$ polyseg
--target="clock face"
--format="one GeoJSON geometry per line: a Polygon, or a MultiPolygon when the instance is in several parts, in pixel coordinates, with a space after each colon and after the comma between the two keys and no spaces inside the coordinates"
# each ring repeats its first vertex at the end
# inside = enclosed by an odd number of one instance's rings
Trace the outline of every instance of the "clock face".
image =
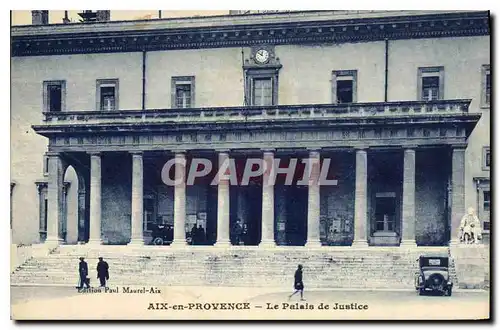
{"type": "Polygon", "coordinates": [[[255,58],[257,62],[262,63],[266,63],[269,59],[269,53],[268,51],[264,49],[259,49],[255,54],[255,58]]]}

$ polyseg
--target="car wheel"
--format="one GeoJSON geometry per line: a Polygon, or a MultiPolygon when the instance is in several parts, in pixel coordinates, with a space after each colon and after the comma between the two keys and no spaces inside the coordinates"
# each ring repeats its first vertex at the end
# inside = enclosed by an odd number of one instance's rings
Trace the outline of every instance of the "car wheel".
{"type": "Polygon", "coordinates": [[[154,239],[153,242],[154,245],[162,245],[164,244],[164,240],[160,237],[158,237],[154,239]]]}
{"type": "Polygon", "coordinates": [[[452,294],[452,287],[448,287],[445,291],[444,295],[447,296],[451,296],[452,294]]]}
{"type": "Polygon", "coordinates": [[[425,294],[425,289],[421,288],[419,290],[419,296],[421,296],[425,294]]]}

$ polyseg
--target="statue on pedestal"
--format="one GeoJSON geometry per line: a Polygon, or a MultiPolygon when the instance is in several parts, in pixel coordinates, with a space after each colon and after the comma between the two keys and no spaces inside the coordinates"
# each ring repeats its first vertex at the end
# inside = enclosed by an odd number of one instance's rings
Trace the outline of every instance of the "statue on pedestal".
{"type": "Polygon", "coordinates": [[[469,207],[467,213],[462,217],[459,230],[459,234],[460,242],[466,244],[471,244],[473,243],[478,244],[481,237],[481,224],[472,207],[469,207]]]}

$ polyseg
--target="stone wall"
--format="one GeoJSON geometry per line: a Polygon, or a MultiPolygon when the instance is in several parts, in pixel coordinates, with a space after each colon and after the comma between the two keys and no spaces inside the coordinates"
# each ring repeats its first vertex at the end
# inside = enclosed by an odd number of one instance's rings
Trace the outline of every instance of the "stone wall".
{"type": "Polygon", "coordinates": [[[354,153],[344,153],[332,155],[323,155],[331,158],[330,171],[331,179],[338,180],[337,185],[327,186],[321,186],[320,191],[321,202],[320,206],[321,228],[320,232],[322,241],[324,245],[350,245],[353,239],[354,233],[354,222],[355,164],[354,153]]]}
{"type": "Polygon", "coordinates": [[[416,193],[415,197],[416,201],[415,207],[416,227],[416,240],[418,245],[445,245],[449,238],[447,211],[447,183],[451,167],[451,161],[446,150],[440,149],[434,150],[417,150],[416,155],[416,193]]]}
{"type": "Polygon", "coordinates": [[[125,244],[130,241],[131,229],[131,155],[125,154],[103,154],[102,159],[102,221],[101,226],[102,230],[101,235],[105,244],[125,244]]]}

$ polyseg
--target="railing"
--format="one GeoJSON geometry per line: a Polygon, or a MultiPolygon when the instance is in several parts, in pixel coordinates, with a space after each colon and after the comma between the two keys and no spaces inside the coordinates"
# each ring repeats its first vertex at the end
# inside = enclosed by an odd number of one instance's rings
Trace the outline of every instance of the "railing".
{"type": "Polygon", "coordinates": [[[288,105],[270,106],[222,107],[175,109],[122,110],[110,111],[84,111],[45,112],[45,124],[90,124],[94,123],[139,121],[140,122],[183,122],[187,121],[194,122],[229,121],[274,120],[278,119],[283,120],[324,118],[329,119],[333,118],[380,117],[451,115],[467,114],[471,99],[458,99],[456,100],[441,100],[425,102],[421,101],[386,102],[339,104],[288,105]]]}

